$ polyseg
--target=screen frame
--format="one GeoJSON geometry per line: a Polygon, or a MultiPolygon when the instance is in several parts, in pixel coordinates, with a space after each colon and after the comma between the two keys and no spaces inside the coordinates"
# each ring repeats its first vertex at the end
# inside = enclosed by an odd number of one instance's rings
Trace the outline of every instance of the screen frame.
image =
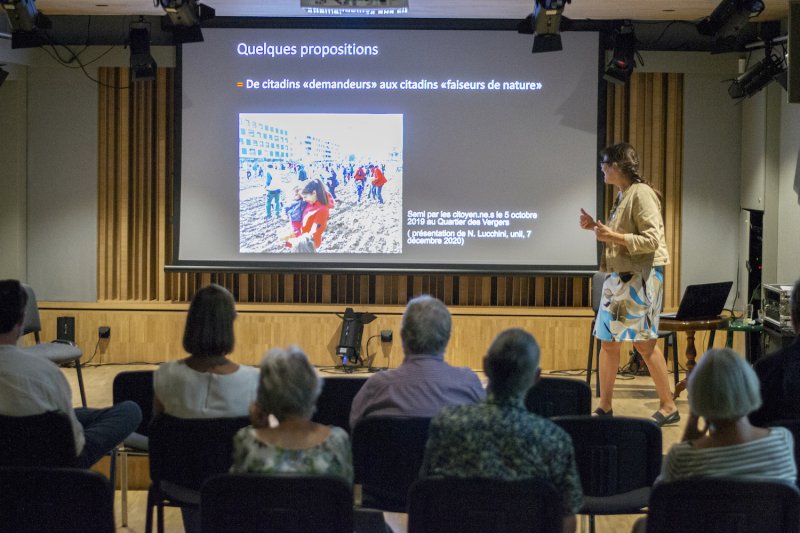
{"type": "MultiPolygon", "coordinates": [[[[387,265],[388,262],[354,263],[344,266],[328,262],[315,262],[306,255],[300,261],[249,261],[179,260],[180,227],[182,139],[183,44],[176,44],[176,59],[174,101],[174,157],[172,175],[173,202],[170,215],[172,248],[170,262],[163,267],[166,272],[217,272],[228,273],[287,272],[337,274],[422,274],[491,275],[495,274],[585,276],[598,271],[602,244],[597,241],[596,264],[588,266],[550,265],[453,264],[395,263],[387,265]]],[[[405,30],[453,30],[519,31],[520,21],[501,19],[457,19],[371,18],[254,18],[218,17],[203,23],[208,28],[245,29],[277,28],[284,29],[350,29],[405,30]]],[[[592,29],[598,36],[597,81],[597,153],[605,147],[607,83],[603,78],[605,63],[605,40],[602,32],[592,29]]],[[[605,204],[605,188],[601,170],[596,166],[596,212],[601,213],[605,204]]]]}

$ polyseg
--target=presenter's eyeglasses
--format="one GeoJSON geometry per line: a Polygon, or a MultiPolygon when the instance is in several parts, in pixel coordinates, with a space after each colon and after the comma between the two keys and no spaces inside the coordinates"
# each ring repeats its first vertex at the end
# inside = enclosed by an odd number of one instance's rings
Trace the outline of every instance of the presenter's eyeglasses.
{"type": "Polygon", "coordinates": [[[602,158],[599,163],[601,167],[605,164],[605,165],[609,165],[613,163],[608,159],[606,158],[602,158]]]}

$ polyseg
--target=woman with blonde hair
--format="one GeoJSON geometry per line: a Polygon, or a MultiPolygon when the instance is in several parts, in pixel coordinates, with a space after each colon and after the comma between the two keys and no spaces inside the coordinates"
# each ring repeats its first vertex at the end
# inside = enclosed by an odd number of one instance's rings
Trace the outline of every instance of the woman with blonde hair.
{"type": "Polygon", "coordinates": [[[270,350],[262,361],[257,397],[250,410],[251,426],[241,429],[234,439],[234,463],[230,472],[275,473],[297,473],[338,476],[350,484],[353,480],[352,457],[349,436],[342,428],[315,423],[311,420],[322,385],[321,379],[303,351],[299,347],[291,346],[285,349],[278,348],[270,350]]]}

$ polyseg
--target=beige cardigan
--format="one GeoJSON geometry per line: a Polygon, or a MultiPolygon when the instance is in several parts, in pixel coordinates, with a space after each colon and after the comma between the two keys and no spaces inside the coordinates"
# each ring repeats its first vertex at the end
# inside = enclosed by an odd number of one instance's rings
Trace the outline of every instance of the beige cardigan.
{"type": "Polygon", "coordinates": [[[612,211],[607,224],[611,230],[624,235],[625,244],[605,243],[604,251],[601,257],[600,270],[606,272],[640,272],[646,279],[652,267],[669,264],[669,256],[666,244],[660,201],[652,187],[643,183],[633,183],[623,193],[615,210],[612,211]]]}

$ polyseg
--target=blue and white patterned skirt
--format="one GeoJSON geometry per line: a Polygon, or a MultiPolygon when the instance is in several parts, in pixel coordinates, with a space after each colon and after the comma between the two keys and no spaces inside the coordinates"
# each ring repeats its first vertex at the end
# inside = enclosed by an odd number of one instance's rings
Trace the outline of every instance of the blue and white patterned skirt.
{"type": "Polygon", "coordinates": [[[658,333],[659,315],[662,309],[663,295],[663,267],[651,268],[649,277],[645,282],[641,273],[613,273],[608,276],[603,285],[602,296],[595,324],[594,336],[602,341],[643,341],[657,339],[658,333]]]}

